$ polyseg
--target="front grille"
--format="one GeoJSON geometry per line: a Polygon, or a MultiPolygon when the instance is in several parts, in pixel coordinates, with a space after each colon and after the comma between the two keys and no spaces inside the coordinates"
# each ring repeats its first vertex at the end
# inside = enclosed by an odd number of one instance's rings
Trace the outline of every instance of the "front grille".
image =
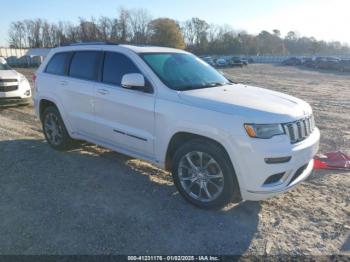
{"type": "Polygon", "coordinates": [[[0,97],[0,103],[3,102],[11,102],[20,101],[21,99],[21,97],[0,97]]]}
{"type": "Polygon", "coordinates": [[[305,140],[314,130],[315,129],[315,125],[314,116],[312,115],[310,116],[299,120],[294,122],[283,124],[284,130],[290,139],[291,143],[294,144],[301,141],[305,140]]]}
{"type": "Polygon", "coordinates": [[[18,89],[18,86],[16,85],[12,86],[0,86],[0,92],[7,92],[14,91],[18,89]]]}
{"type": "Polygon", "coordinates": [[[17,79],[13,78],[6,79],[0,78],[0,83],[4,83],[15,82],[19,81],[17,79]]]}
{"type": "Polygon", "coordinates": [[[1,79],[0,77],[0,83],[7,83],[12,82],[16,82],[19,80],[15,79],[1,79]]]}

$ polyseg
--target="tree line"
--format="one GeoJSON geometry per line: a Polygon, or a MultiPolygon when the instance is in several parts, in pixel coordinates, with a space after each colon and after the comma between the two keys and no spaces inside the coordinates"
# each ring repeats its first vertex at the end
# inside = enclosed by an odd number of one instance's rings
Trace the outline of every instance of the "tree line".
{"type": "Polygon", "coordinates": [[[288,32],[286,36],[282,37],[280,31],[276,29],[271,32],[265,30],[254,36],[244,31],[237,31],[227,25],[208,24],[205,20],[195,17],[183,22],[176,21],[169,18],[159,18],[153,19],[149,12],[143,9],[129,9],[120,8],[115,18],[102,16],[97,19],[93,17],[89,19],[79,18],[78,23],[64,22],[51,23],[42,19],[25,20],[12,22],[9,27],[8,38],[10,47],[17,48],[50,48],[77,42],[96,41],[104,41],[138,45],[145,44],[167,46],[188,50],[197,54],[218,55],[233,54],[254,55],[327,55],[350,54],[350,47],[337,41],[327,42],[310,37],[300,36],[294,31],[288,32]]]}

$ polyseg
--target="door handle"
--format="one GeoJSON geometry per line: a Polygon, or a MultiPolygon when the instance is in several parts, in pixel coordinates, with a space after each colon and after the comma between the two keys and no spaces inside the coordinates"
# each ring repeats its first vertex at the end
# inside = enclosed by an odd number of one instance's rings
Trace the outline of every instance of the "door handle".
{"type": "Polygon", "coordinates": [[[105,89],[98,89],[98,91],[97,92],[102,95],[105,95],[109,93],[109,91],[105,89]]]}
{"type": "Polygon", "coordinates": [[[60,81],[60,85],[63,86],[67,86],[68,84],[68,82],[66,81],[60,81]]]}

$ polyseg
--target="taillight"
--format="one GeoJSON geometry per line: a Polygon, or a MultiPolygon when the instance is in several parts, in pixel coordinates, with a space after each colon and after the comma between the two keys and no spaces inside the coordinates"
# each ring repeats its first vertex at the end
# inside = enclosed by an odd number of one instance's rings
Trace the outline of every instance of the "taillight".
{"type": "Polygon", "coordinates": [[[35,75],[37,74],[33,74],[32,77],[33,83],[33,87],[35,91],[35,93],[38,93],[38,87],[36,83],[37,76],[35,75]]]}

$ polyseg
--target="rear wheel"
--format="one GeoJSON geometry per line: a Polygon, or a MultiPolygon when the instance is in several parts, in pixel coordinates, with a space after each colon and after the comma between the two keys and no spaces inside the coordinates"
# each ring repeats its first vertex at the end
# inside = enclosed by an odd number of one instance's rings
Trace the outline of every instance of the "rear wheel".
{"type": "Polygon", "coordinates": [[[239,189],[234,170],[226,153],[220,146],[208,140],[200,139],[196,139],[187,143],[178,149],[173,158],[172,173],[175,185],[181,194],[186,200],[195,205],[202,208],[219,208],[227,204],[234,199],[239,200],[239,189]]]}
{"type": "Polygon", "coordinates": [[[60,114],[56,107],[50,106],[45,109],[42,118],[42,122],[44,134],[46,139],[50,146],[57,150],[61,150],[60,151],[69,149],[73,145],[73,141],[69,135],[60,114]]]}

